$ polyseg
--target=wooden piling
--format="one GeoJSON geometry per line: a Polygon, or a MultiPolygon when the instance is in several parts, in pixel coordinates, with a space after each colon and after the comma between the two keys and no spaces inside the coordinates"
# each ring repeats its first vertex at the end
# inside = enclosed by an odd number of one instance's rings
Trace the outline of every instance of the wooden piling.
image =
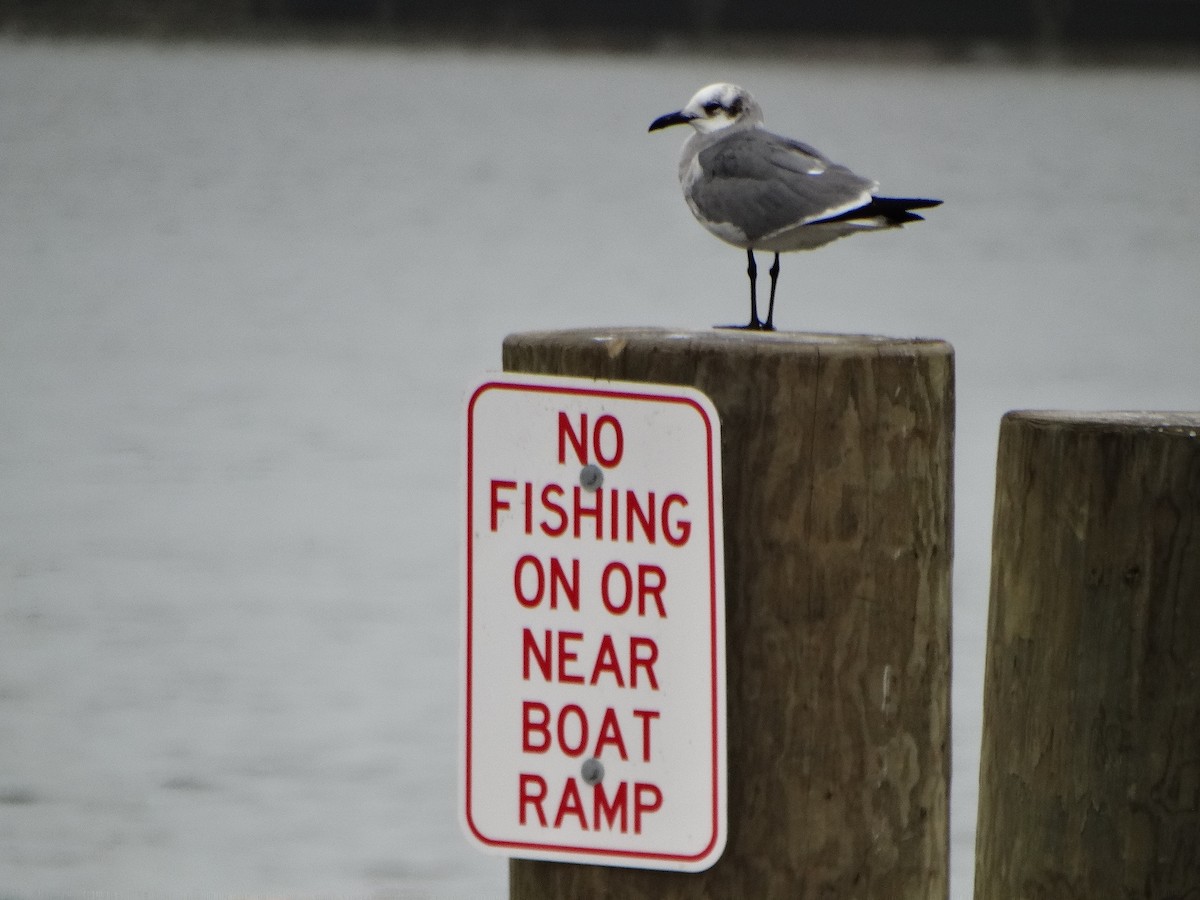
{"type": "Polygon", "coordinates": [[[516,334],[504,340],[504,368],[509,371],[692,385],[710,396],[721,415],[727,587],[729,838],[725,853],[709,871],[690,874],[522,860],[510,862],[510,897],[519,900],[571,898],[862,898],[939,900],[948,894],[948,812],[953,351],[947,343],[866,337],[725,331],[687,332],[623,329],[516,334]]]}
{"type": "Polygon", "coordinates": [[[1009,413],[1000,425],[977,844],[975,900],[1163,900],[1200,897],[1200,414],[1090,414],[1009,413]]]}

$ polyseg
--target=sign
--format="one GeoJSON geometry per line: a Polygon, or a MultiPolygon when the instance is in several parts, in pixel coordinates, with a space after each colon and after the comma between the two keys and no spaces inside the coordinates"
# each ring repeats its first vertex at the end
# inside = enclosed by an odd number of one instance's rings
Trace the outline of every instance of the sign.
{"type": "Polygon", "coordinates": [[[473,388],[467,406],[466,575],[463,628],[465,668],[460,773],[460,810],[467,837],[486,850],[516,857],[696,872],[711,867],[725,847],[726,827],[724,591],[719,418],[707,397],[692,388],[508,374],[486,379],[473,388]]]}

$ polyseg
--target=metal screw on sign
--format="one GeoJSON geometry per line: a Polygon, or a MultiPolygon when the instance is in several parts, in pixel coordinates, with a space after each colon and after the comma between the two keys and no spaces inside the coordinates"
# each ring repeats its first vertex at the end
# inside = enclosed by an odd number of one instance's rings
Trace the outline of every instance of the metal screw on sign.
{"type": "Polygon", "coordinates": [[[593,464],[588,464],[581,469],[580,478],[580,483],[583,488],[590,492],[596,491],[603,484],[603,472],[599,467],[593,464]]]}
{"type": "Polygon", "coordinates": [[[602,780],[604,776],[604,768],[602,763],[598,759],[590,758],[583,762],[581,768],[581,775],[585,783],[590,786],[594,786],[602,780]]]}

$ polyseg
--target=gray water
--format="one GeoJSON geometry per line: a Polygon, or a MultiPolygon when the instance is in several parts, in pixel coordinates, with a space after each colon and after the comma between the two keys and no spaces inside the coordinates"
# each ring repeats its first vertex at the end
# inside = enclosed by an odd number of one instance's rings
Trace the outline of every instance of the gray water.
{"type": "Polygon", "coordinates": [[[462,402],[468,380],[499,365],[499,342],[510,331],[596,325],[703,327],[746,317],[744,259],[692,222],[674,179],[680,133],[645,134],[648,123],[712,80],[735,80],[754,90],[773,129],[805,139],[896,193],[945,198],[926,223],[784,259],[776,321],[782,328],[948,338],[957,348],[958,410],[954,664],[953,897],[970,896],[995,439],[1000,415],[1011,407],[1199,409],[1200,73],[654,56],[4,41],[0,44],[0,893],[22,896],[83,893],[338,895],[464,898],[504,895],[505,862],[475,853],[460,836],[454,815],[462,402]]]}

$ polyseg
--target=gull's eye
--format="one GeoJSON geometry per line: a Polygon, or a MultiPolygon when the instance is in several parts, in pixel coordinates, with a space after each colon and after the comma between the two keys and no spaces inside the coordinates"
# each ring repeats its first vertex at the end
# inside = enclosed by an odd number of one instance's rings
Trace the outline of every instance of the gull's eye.
{"type": "Polygon", "coordinates": [[[702,107],[706,114],[710,116],[714,115],[723,108],[720,103],[716,101],[710,101],[702,107]]]}

